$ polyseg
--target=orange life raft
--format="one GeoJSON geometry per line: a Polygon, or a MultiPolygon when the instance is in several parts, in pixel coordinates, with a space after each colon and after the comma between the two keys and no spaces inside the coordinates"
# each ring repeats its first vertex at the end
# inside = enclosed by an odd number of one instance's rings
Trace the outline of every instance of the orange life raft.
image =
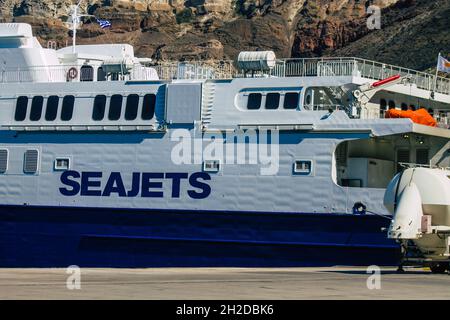
{"type": "Polygon", "coordinates": [[[435,119],[423,108],[420,109],[415,111],[409,110],[404,111],[402,110],[391,109],[387,110],[385,114],[385,118],[410,118],[413,122],[429,126],[436,127],[437,123],[435,119]]]}

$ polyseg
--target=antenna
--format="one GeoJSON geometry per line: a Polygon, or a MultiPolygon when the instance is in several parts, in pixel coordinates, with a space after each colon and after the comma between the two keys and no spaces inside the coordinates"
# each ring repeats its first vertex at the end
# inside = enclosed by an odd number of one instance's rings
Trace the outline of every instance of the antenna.
{"type": "Polygon", "coordinates": [[[93,15],[83,15],[79,14],[79,9],[80,5],[83,0],[79,0],[77,4],[76,5],[72,5],[70,6],[72,30],[73,34],[72,35],[72,52],[76,54],[76,36],[77,30],[81,24],[81,17],[93,17],[93,15]]]}

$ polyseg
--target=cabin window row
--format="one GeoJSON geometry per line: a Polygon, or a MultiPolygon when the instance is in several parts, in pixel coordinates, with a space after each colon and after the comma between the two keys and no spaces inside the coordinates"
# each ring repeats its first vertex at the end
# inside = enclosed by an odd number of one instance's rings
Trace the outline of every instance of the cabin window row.
{"type": "MultiPolygon", "coordinates": [[[[136,94],[131,94],[126,97],[124,118],[128,121],[135,120],[138,116],[139,104],[141,97],[136,94]]],[[[124,96],[117,94],[110,96],[108,115],[108,120],[113,121],[119,120],[121,118],[124,96]]],[[[155,110],[156,100],[156,94],[146,94],[142,99],[142,106],[140,116],[142,120],[149,120],[153,118],[155,110]]],[[[92,118],[95,121],[102,121],[105,117],[107,101],[107,97],[104,95],[97,95],[94,99],[92,118]]]]}
{"type": "MultiPolygon", "coordinates": [[[[47,99],[44,117],[46,121],[53,121],[57,118],[60,96],[49,96],[47,99]]],[[[41,120],[43,108],[44,108],[44,96],[36,96],[31,99],[31,108],[29,116],[29,121],[37,121],[41,120]]],[[[60,118],[63,121],[69,121],[72,119],[74,106],[75,97],[72,95],[67,95],[62,98],[62,102],[60,118]]],[[[24,121],[26,118],[30,99],[26,96],[19,96],[16,103],[15,115],[14,117],[15,121],[24,121]]]]}
{"type": "MultiPolygon", "coordinates": [[[[295,109],[298,107],[299,99],[299,92],[287,92],[283,94],[276,92],[272,92],[265,94],[265,99],[264,108],[270,110],[275,110],[281,107],[281,104],[284,109],[295,109]],[[280,103],[282,99],[284,96],[282,103],[280,103]]],[[[247,108],[249,110],[258,110],[262,107],[263,93],[251,93],[248,95],[247,108]]]]}
{"type": "MultiPolygon", "coordinates": [[[[31,101],[29,116],[29,121],[39,121],[42,119],[44,107],[44,96],[35,96],[31,99],[26,96],[21,96],[17,98],[14,119],[19,122],[26,120],[29,106],[31,101]]],[[[44,117],[46,121],[56,121],[60,104],[60,96],[53,95],[48,97],[45,106],[44,117]]],[[[125,120],[133,120],[137,119],[140,97],[138,94],[132,94],[126,97],[125,112],[125,120]]],[[[141,116],[142,120],[149,120],[153,118],[155,110],[156,98],[156,94],[148,94],[143,97],[142,101],[141,116]]],[[[60,120],[65,121],[70,121],[73,116],[75,98],[72,94],[62,97],[60,120]]],[[[108,114],[108,120],[119,120],[121,116],[123,97],[122,95],[111,95],[108,114]]],[[[107,97],[104,95],[99,95],[94,98],[94,104],[93,108],[92,119],[96,121],[100,121],[104,119],[106,108],[107,97]]]]}

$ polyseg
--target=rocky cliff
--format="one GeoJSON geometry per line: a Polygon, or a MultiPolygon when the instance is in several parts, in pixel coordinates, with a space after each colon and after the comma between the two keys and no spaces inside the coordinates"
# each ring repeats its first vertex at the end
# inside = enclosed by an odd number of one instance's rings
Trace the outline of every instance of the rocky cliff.
{"type": "MultiPolygon", "coordinates": [[[[112,28],[102,30],[93,18],[84,18],[84,24],[78,33],[78,43],[99,43],[124,42],[134,45],[138,55],[162,59],[234,59],[240,50],[274,50],[279,57],[335,56],[339,55],[363,57],[402,65],[413,68],[425,69],[433,66],[439,50],[450,53],[450,34],[448,30],[450,19],[450,0],[251,0],[83,0],[81,7],[84,12],[112,22],[112,28]],[[381,30],[370,30],[367,26],[367,7],[375,5],[381,8],[381,30]]],[[[68,0],[0,0],[0,16],[2,21],[30,22],[43,45],[52,39],[62,46],[71,41],[71,33],[66,24],[70,5],[76,2],[68,0]]]]}

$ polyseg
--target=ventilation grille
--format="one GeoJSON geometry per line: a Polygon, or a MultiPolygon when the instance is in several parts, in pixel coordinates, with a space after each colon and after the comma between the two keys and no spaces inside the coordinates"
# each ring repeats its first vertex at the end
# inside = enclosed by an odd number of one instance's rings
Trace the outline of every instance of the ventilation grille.
{"type": "Polygon", "coordinates": [[[25,152],[24,159],[24,172],[27,173],[36,173],[38,168],[38,151],[36,150],[28,150],[25,152]]]}
{"type": "Polygon", "coordinates": [[[0,173],[5,173],[7,169],[8,161],[8,150],[6,149],[0,149],[0,173]]]}

